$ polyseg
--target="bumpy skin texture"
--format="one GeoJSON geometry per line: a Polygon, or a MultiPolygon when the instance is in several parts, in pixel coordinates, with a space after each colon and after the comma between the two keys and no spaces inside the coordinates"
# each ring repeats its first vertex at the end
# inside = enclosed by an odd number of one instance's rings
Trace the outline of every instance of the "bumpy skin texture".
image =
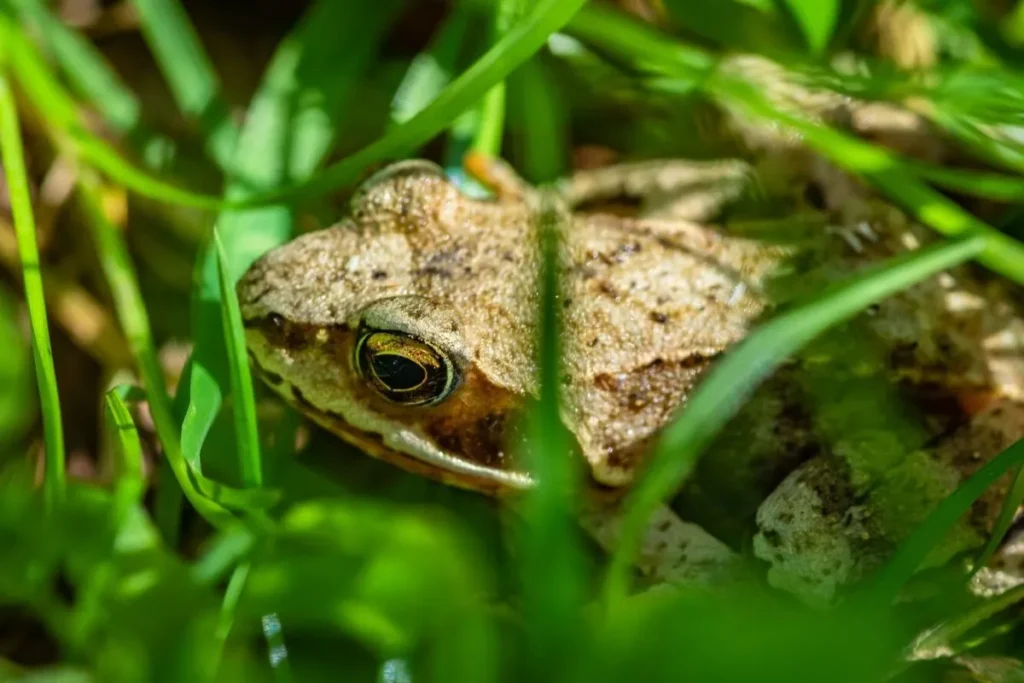
{"type": "MultiPolygon", "coordinates": [[[[428,450],[433,448],[473,467],[516,472],[506,449],[515,414],[535,388],[534,341],[537,251],[535,213],[527,201],[495,202],[470,199],[424,165],[407,166],[375,180],[354,199],[351,219],[332,228],[306,235],[264,256],[244,277],[238,290],[255,364],[287,397],[321,413],[321,421],[366,442],[374,433],[428,450]],[[367,387],[349,361],[359,328],[370,318],[410,332],[446,350],[460,368],[463,382],[451,397],[436,406],[409,408],[388,404],[367,387]]],[[[630,482],[642,452],[714,357],[746,333],[749,322],[763,310],[762,281],[782,253],[749,240],[722,235],[709,228],[679,220],[647,221],[577,213],[565,230],[562,257],[566,332],[566,420],[598,482],[615,486],[630,482]]],[[[427,472],[451,482],[492,492],[501,487],[481,470],[455,476],[450,472],[427,472]]]]}
{"type": "MultiPolygon", "coordinates": [[[[385,170],[356,194],[350,218],[329,229],[302,236],[262,257],[243,278],[238,289],[252,360],[268,383],[315,421],[371,453],[420,474],[494,495],[522,488],[530,481],[513,460],[516,418],[535,388],[536,212],[529,196],[496,202],[467,199],[430,166],[409,162],[385,170]],[[354,348],[366,327],[408,333],[441,349],[459,371],[459,387],[437,405],[406,407],[387,402],[372,389],[353,364],[354,348]]],[[[748,533],[756,512],[755,554],[769,563],[769,581],[816,603],[829,602],[841,588],[873,569],[964,477],[1024,433],[1024,337],[1019,292],[964,266],[893,296],[817,342],[767,381],[707,453],[683,497],[687,516],[702,524],[718,524],[734,538],[748,533]]],[[[565,329],[564,418],[601,490],[621,489],[633,479],[651,443],[718,354],[741,339],[775,299],[810,293],[868,263],[916,248],[935,238],[834,169],[802,153],[788,168],[789,178],[823,186],[828,238],[800,254],[678,217],[680,207],[693,219],[710,219],[716,204],[737,194],[710,188],[739,177],[730,165],[709,164],[691,178],[681,165],[664,195],[690,183],[690,198],[657,205],[675,217],[640,219],[577,211],[564,226],[561,259],[565,329]],[[692,179],[714,179],[707,188],[692,179]]],[[[729,549],[698,528],[662,511],[642,550],[654,578],[687,582],[733,562],[729,549]]],[[[995,487],[931,559],[940,563],[979,542],[994,515],[1003,489],[995,487]]],[[[614,196],[616,178],[597,174],[568,181],[568,193],[614,196]]],[[[585,524],[607,547],[617,539],[617,523],[607,509],[595,509],[585,524]]]]}

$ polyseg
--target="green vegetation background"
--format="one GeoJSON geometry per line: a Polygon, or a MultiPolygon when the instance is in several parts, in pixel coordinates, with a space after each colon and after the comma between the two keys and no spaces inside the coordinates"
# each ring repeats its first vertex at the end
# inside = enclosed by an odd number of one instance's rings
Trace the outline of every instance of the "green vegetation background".
{"type": "MultiPolygon", "coordinates": [[[[832,611],[808,611],[753,584],[723,593],[662,592],[629,597],[630,565],[646,515],[680,486],[705,446],[763,377],[820,333],[886,295],[971,258],[1005,278],[1024,284],[1019,214],[1024,150],[1012,136],[993,133],[1021,125],[1024,10],[961,0],[921,2],[918,9],[936,28],[938,61],[923,72],[895,69],[863,35],[875,3],[853,0],[705,0],[623,3],[661,16],[656,28],[610,3],[580,0],[467,0],[449,3],[319,1],[306,4],[292,27],[242,51],[243,64],[267,63],[250,88],[215,70],[209,54],[222,45],[200,41],[186,9],[175,0],[129,1],[177,113],[170,117],[149,89],[156,73],[130,79],[110,66],[97,40],[63,22],[44,0],[1,0],[0,5],[0,146],[15,240],[0,241],[11,277],[0,283],[0,636],[0,679],[91,681],[373,680],[792,681],[929,680],[957,667],[952,657],[975,648],[991,657],[1016,657],[1019,590],[989,601],[972,600],[956,585],[942,604],[916,609],[889,606],[926,554],[989,484],[1024,461],[1021,443],[1001,454],[941,505],[861,594],[832,611]],[[527,459],[542,484],[520,502],[521,521],[505,533],[491,503],[395,472],[318,433],[298,448],[299,418],[263,404],[249,374],[233,284],[253,259],[304,227],[328,225],[343,209],[345,193],[371,166],[428,151],[459,177],[458,161],[468,149],[507,156],[532,182],[548,182],[568,170],[575,135],[632,156],[710,157],[718,151],[692,131],[708,103],[735,108],[800,133],[810,146],[871,183],[947,241],[857,274],[769,321],[719,364],[657,446],[646,474],[629,499],[623,545],[607,565],[595,563],[573,521],[577,477],[557,415],[558,338],[553,269],[543,270],[542,395],[530,418],[527,459]],[[754,84],[715,69],[729,51],[763,52],[810,80],[868,98],[927,101],[930,119],[987,164],[987,172],[926,167],[776,108],[754,84]],[[993,227],[934,188],[1000,201],[1004,220],[993,227]],[[902,657],[918,632],[935,626],[929,645],[946,656],[913,665],[902,657]],[[839,75],[826,59],[845,50],[865,59],[865,75],[839,75]],[[18,325],[22,306],[31,325],[30,345],[18,325]],[[108,388],[101,404],[86,386],[108,388]],[[72,478],[75,467],[100,470],[72,478]]],[[[1018,485],[1006,507],[1012,511],[1024,493],[1018,485]]]]}

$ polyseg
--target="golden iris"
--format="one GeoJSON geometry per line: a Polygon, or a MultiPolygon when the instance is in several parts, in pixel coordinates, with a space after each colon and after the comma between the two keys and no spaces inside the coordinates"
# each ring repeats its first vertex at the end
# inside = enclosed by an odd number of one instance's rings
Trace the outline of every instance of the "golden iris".
{"type": "Polygon", "coordinates": [[[389,401],[405,405],[425,405],[437,403],[445,399],[455,387],[458,378],[454,367],[447,355],[431,344],[406,334],[383,331],[365,331],[356,345],[355,354],[356,366],[363,378],[368,381],[379,394],[389,401]]]}

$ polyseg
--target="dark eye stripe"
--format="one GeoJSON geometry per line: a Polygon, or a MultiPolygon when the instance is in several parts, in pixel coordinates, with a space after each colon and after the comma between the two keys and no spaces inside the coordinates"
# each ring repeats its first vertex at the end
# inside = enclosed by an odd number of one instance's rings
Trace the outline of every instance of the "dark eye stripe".
{"type": "Polygon", "coordinates": [[[368,330],[361,335],[355,349],[355,364],[362,377],[376,392],[389,401],[405,405],[428,405],[437,403],[448,397],[457,385],[460,379],[456,368],[449,357],[439,349],[430,344],[406,334],[376,330],[368,330]]]}

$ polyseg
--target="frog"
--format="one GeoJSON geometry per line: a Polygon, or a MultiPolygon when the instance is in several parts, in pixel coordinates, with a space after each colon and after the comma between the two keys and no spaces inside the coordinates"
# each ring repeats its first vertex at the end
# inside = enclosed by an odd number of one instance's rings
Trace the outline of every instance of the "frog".
{"type": "MultiPolygon", "coordinates": [[[[469,197],[430,161],[395,162],[369,177],[353,194],[348,217],[328,228],[307,233],[268,252],[253,264],[236,285],[252,367],[268,386],[312,421],[365,452],[414,473],[501,499],[514,497],[536,483],[516,457],[517,424],[537,391],[538,193],[498,159],[478,163],[474,174],[495,192],[492,198],[469,197]]],[[[724,229],[714,219],[748,190],[758,170],[742,159],[710,160],[658,160],[579,172],[555,185],[568,213],[558,228],[563,331],[562,418],[588,477],[581,524],[609,551],[618,541],[622,499],[640,474],[653,445],[717,360],[776,308],[771,288],[794,259],[795,247],[724,229]],[[623,196],[657,197],[632,215],[603,210],[601,201],[623,196]]],[[[831,600],[841,585],[857,580],[892,549],[893,536],[863,499],[887,480],[854,456],[830,453],[808,426],[788,424],[794,384],[784,379],[767,385],[751,399],[753,426],[740,436],[743,468],[757,474],[755,554],[768,564],[771,583],[816,601],[831,600]]],[[[945,299],[973,297],[941,278],[873,308],[865,322],[870,332],[903,355],[887,357],[918,384],[976,371],[971,388],[998,386],[1012,406],[1024,405],[1024,374],[977,350],[992,336],[1005,333],[1011,349],[1024,335],[1009,295],[964,333],[945,299]]],[[[652,583],[713,583],[735,575],[742,551],[666,504],[650,520],[636,567],[652,583]]],[[[929,428],[917,474],[947,491],[1021,432],[1020,413],[990,406],[977,435],[965,410],[929,428]],[[928,450],[932,439],[951,435],[956,448],[928,450]],[[984,444],[984,457],[961,457],[984,444]]],[[[837,226],[830,264],[853,265],[919,247],[932,237],[882,205],[883,218],[870,225],[837,226]]]]}

